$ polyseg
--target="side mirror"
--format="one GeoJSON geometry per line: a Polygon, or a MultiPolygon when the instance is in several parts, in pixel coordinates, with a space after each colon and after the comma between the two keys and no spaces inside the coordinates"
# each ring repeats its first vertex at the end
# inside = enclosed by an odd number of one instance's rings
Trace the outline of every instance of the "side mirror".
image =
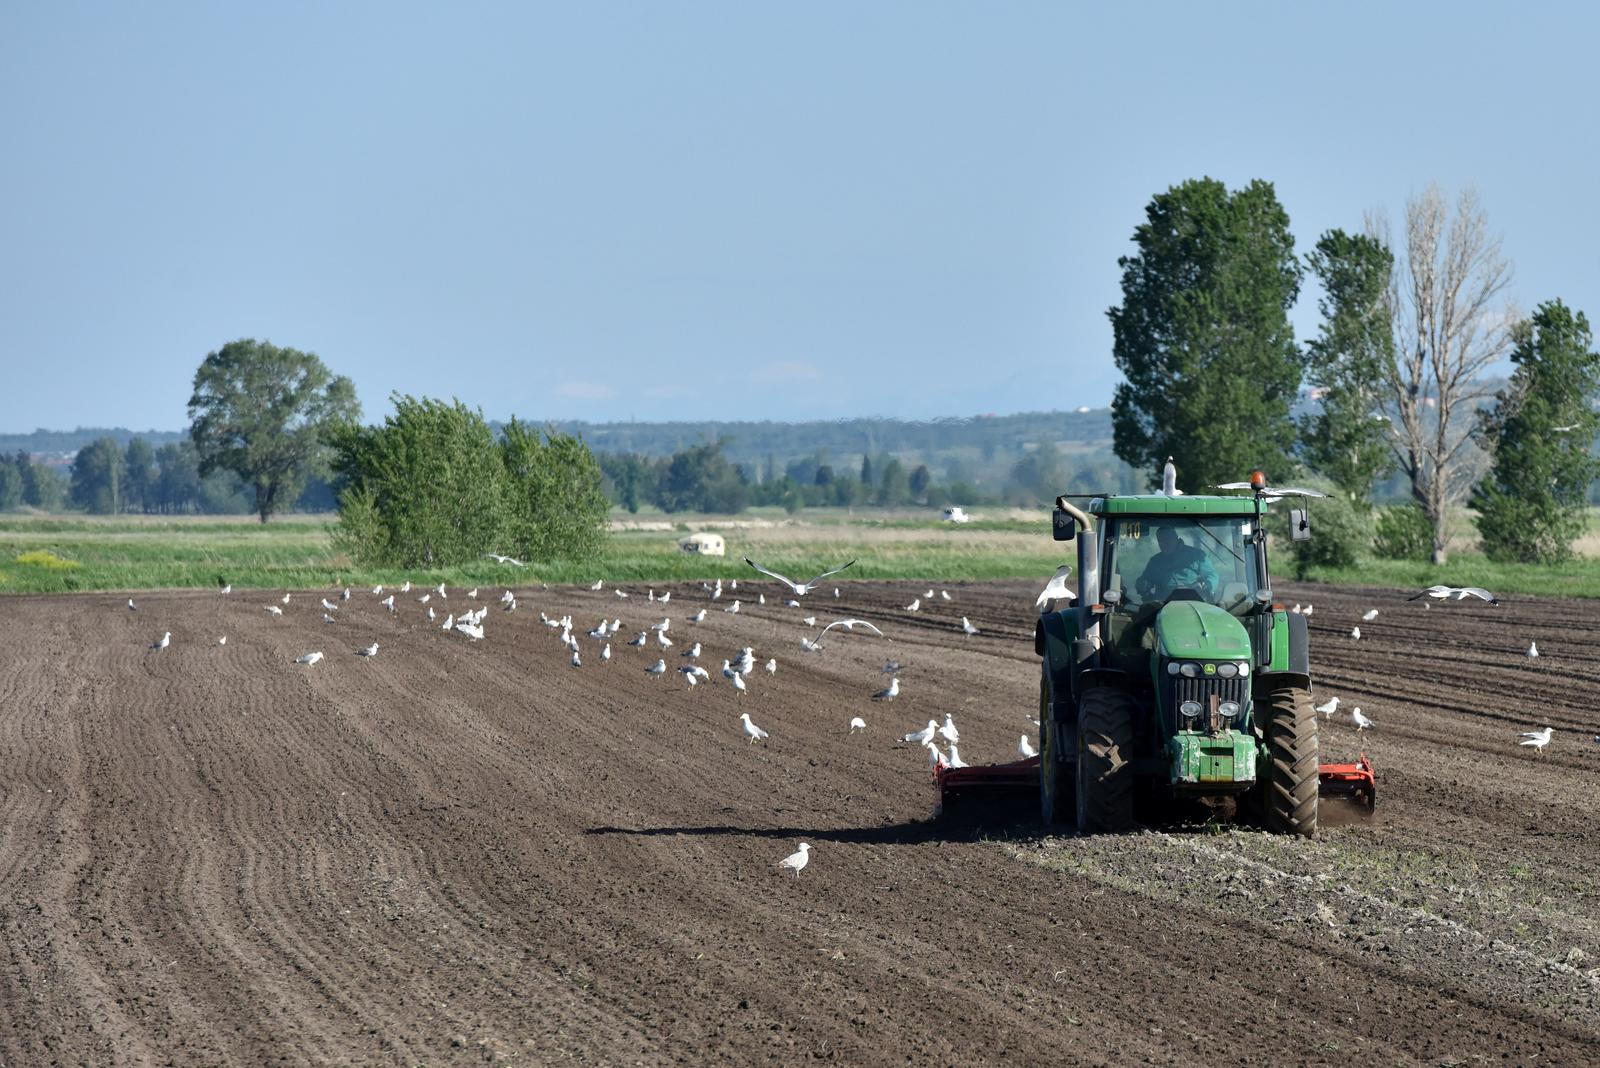
{"type": "Polygon", "coordinates": [[[1069,513],[1059,507],[1054,510],[1052,518],[1052,535],[1054,541],[1069,541],[1074,539],[1076,534],[1076,521],[1069,513]]]}
{"type": "Polygon", "coordinates": [[[1311,529],[1309,523],[1308,510],[1298,508],[1289,510],[1289,520],[1290,536],[1293,541],[1304,541],[1311,539],[1311,529]]]}

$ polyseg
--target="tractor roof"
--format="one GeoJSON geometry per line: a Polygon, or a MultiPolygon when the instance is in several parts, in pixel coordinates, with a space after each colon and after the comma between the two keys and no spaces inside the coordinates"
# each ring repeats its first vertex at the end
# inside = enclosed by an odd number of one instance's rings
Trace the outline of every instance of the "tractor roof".
{"type": "Polygon", "coordinates": [[[1121,515],[1125,514],[1146,515],[1256,515],[1265,511],[1265,504],[1259,504],[1253,495],[1188,495],[1171,497],[1161,494],[1098,497],[1089,503],[1088,512],[1099,515],[1121,515]]]}

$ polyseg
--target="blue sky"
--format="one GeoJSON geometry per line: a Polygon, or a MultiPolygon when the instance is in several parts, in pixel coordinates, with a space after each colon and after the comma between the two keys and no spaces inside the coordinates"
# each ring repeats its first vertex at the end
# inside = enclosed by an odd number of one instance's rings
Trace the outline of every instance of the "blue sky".
{"type": "MultiPolygon", "coordinates": [[[[1591,74],[1600,16],[1584,4],[1201,4],[917,3],[859,4],[7,4],[0,19],[0,430],[87,425],[180,428],[196,365],[228,339],[251,336],[314,351],[356,383],[369,417],[383,415],[391,391],[460,398],[496,418],[824,418],[871,414],[916,417],[1104,405],[1116,380],[1105,309],[1119,299],[1117,262],[1151,194],[1192,176],[1274,181],[1303,251],[1329,226],[1359,227],[1364,210],[1401,206],[1429,182],[1475,186],[1516,267],[1515,297],[1525,308],[1553,296],[1600,315],[1600,97],[1591,74]]],[[[1302,336],[1315,327],[1314,292],[1295,317],[1302,336]]]]}

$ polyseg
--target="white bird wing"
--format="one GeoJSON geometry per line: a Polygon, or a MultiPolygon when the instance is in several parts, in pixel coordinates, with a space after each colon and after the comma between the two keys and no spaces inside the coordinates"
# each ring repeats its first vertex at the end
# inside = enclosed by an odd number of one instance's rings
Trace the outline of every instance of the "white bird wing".
{"type": "Polygon", "coordinates": [[[783,575],[757,564],[749,558],[745,557],[745,562],[761,573],[782,582],[796,592],[801,593],[805,592],[800,585],[783,575]]]}
{"type": "Polygon", "coordinates": [[[1240,481],[1221,484],[1217,484],[1212,488],[1223,490],[1231,490],[1252,489],[1251,483],[1247,481],[1240,481]]]}
{"type": "Polygon", "coordinates": [[[809,581],[806,585],[807,590],[814,589],[820,584],[823,579],[842,572],[855,564],[858,560],[852,559],[851,561],[837,568],[822,573],[809,581]]]}
{"type": "Polygon", "coordinates": [[[1064,564],[1060,566],[1036,599],[1036,608],[1042,609],[1050,600],[1061,598],[1068,596],[1066,581],[1071,572],[1071,566],[1064,564]]]}
{"type": "Polygon", "coordinates": [[[1294,496],[1316,498],[1324,498],[1328,495],[1322,492],[1304,488],[1292,487],[1270,487],[1267,492],[1269,495],[1277,497],[1294,496]]]}
{"type": "Polygon", "coordinates": [[[823,628],[823,634],[837,626],[843,626],[846,630],[851,630],[856,626],[862,626],[880,636],[884,636],[880,629],[868,621],[857,619],[836,620],[823,628]]]}
{"type": "Polygon", "coordinates": [[[1482,588],[1475,587],[1461,588],[1457,594],[1458,597],[1471,596],[1477,597],[1486,601],[1494,601],[1498,599],[1489,591],[1482,588]]]}

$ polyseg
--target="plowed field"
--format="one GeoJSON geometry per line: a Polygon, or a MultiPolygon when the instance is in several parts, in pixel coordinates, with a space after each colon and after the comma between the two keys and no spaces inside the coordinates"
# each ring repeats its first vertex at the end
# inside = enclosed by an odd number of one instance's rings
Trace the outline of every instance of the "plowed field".
{"type": "MultiPolygon", "coordinates": [[[[1518,598],[1502,606],[1406,603],[1395,593],[1291,587],[1288,597],[1310,603],[1318,700],[1339,694],[1345,706],[1323,726],[1324,759],[1368,751],[1381,778],[1378,815],[1293,842],[1246,829],[1168,828],[1109,840],[1043,836],[1036,824],[965,829],[935,822],[924,754],[898,738],[953,711],[968,762],[1010,759],[1037,703],[1031,584],[962,585],[911,614],[912,584],[848,582],[785,609],[771,585],[740,584],[745,610],[733,615],[694,585],[675,586],[670,606],[583,589],[523,589],[516,613],[491,610],[478,644],[429,624],[414,590],[391,616],[363,589],[326,625],[316,592],[297,592],[277,619],[267,593],[141,595],[14,598],[0,600],[0,1057],[5,1065],[545,1063],[1157,1064],[1598,1063],[1600,1043],[1600,605],[1518,598]],[[873,619],[893,641],[835,630],[820,653],[802,652],[800,616],[873,619]],[[716,669],[745,644],[779,663],[738,697],[716,669]],[[697,639],[714,684],[645,674],[660,655],[675,669],[697,639]],[[585,665],[576,669],[538,612],[574,614],[585,665]],[[608,664],[585,633],[603,614],[624,620],[608,664]],[[666,615],[673,647],[633,649],[625,641],[666,615]],[[873,704],[888,658],[902,662],[900,699],[873,704]],[[1519,731],[1550,724],[1557,733],[1543,756],[1517,745],[1519,731]],[[804,839],[813,859],[797,879],[774,866],[804,839]],[[769,745],[745,744],[739,711],[771,733],[769,745]],[[1377,725],[1358,739],[1345,713],[1355,704],[1377,725]],[[1366,608],[1381,609],[1356,642],[1348,634],[1366,608]]],[[[472,604],[455,589],[438,613],[472,604]]]]}

